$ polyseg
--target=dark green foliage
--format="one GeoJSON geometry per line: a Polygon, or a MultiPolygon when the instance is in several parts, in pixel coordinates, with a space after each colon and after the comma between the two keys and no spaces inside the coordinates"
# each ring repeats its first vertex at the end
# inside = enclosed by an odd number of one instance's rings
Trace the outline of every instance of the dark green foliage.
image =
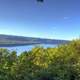
{"type": "Polygon", "coordinates": [[[0,80],[80,80],[80,40],[75,40],[77,41],[73,41],[67,44],[61,45],[57,47],[53,48],[49,48],[45,49],[42,47],[36,47],[34,48],[30,51],[21,53],[18,57],[17,53],[14,51],[12,51],[12,52],[6,49],[0,49],[0,80]]]}

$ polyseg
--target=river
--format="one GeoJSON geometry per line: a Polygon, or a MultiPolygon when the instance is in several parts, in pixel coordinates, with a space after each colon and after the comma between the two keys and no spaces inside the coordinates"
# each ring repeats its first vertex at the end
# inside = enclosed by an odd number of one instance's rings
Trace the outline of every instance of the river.
{"type": "Polygon", "coordinates": [[[45,48],[51,47],[55,47],[56,45],[47,44],[43,44],[39,45],[38,44],[34,45],[30,45],[20,46],[8,47],[0,47],[1,48],[5,48],[11,51],[15,50],[15,52],[16,50],[18,54],[19,54],[24,51],[28,51],[37,46],[41,46],[45,48]]]}

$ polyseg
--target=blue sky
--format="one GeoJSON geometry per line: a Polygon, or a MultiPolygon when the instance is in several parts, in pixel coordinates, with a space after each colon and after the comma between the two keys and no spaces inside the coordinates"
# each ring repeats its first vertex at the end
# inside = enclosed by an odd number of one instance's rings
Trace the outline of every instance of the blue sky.
{"type": "Polygon", "coordinates": [[[44,0],[44,3],[37,3],[36,0],[0,0],[0,34],[7,34],[16,35],[32,37],[50,38],[57,39],[70,39],[79,38],[80,36],[80,0],[44,0]]]}

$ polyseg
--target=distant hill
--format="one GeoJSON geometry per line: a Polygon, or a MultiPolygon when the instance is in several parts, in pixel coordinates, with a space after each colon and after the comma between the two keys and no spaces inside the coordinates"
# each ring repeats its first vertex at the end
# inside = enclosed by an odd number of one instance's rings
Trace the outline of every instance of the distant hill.
{"type": "Polygon", "coordinates": [[[1,34],[0,37],[0,46],[13,46],[26,45],[39,44],[63,44],[69,42],[68,40],[64,40],[50,39],[39,38],[29,37],[17,36],[9,35],[5,35],[1,34]]]}

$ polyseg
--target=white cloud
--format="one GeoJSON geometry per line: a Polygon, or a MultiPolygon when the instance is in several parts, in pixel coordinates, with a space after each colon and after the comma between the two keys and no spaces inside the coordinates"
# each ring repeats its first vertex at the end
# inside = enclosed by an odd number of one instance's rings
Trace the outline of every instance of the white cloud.
{"type": "Polygon", "coordinates": [[[70,18],[68,17],[64,17],[65,20],[70,18]]]}

